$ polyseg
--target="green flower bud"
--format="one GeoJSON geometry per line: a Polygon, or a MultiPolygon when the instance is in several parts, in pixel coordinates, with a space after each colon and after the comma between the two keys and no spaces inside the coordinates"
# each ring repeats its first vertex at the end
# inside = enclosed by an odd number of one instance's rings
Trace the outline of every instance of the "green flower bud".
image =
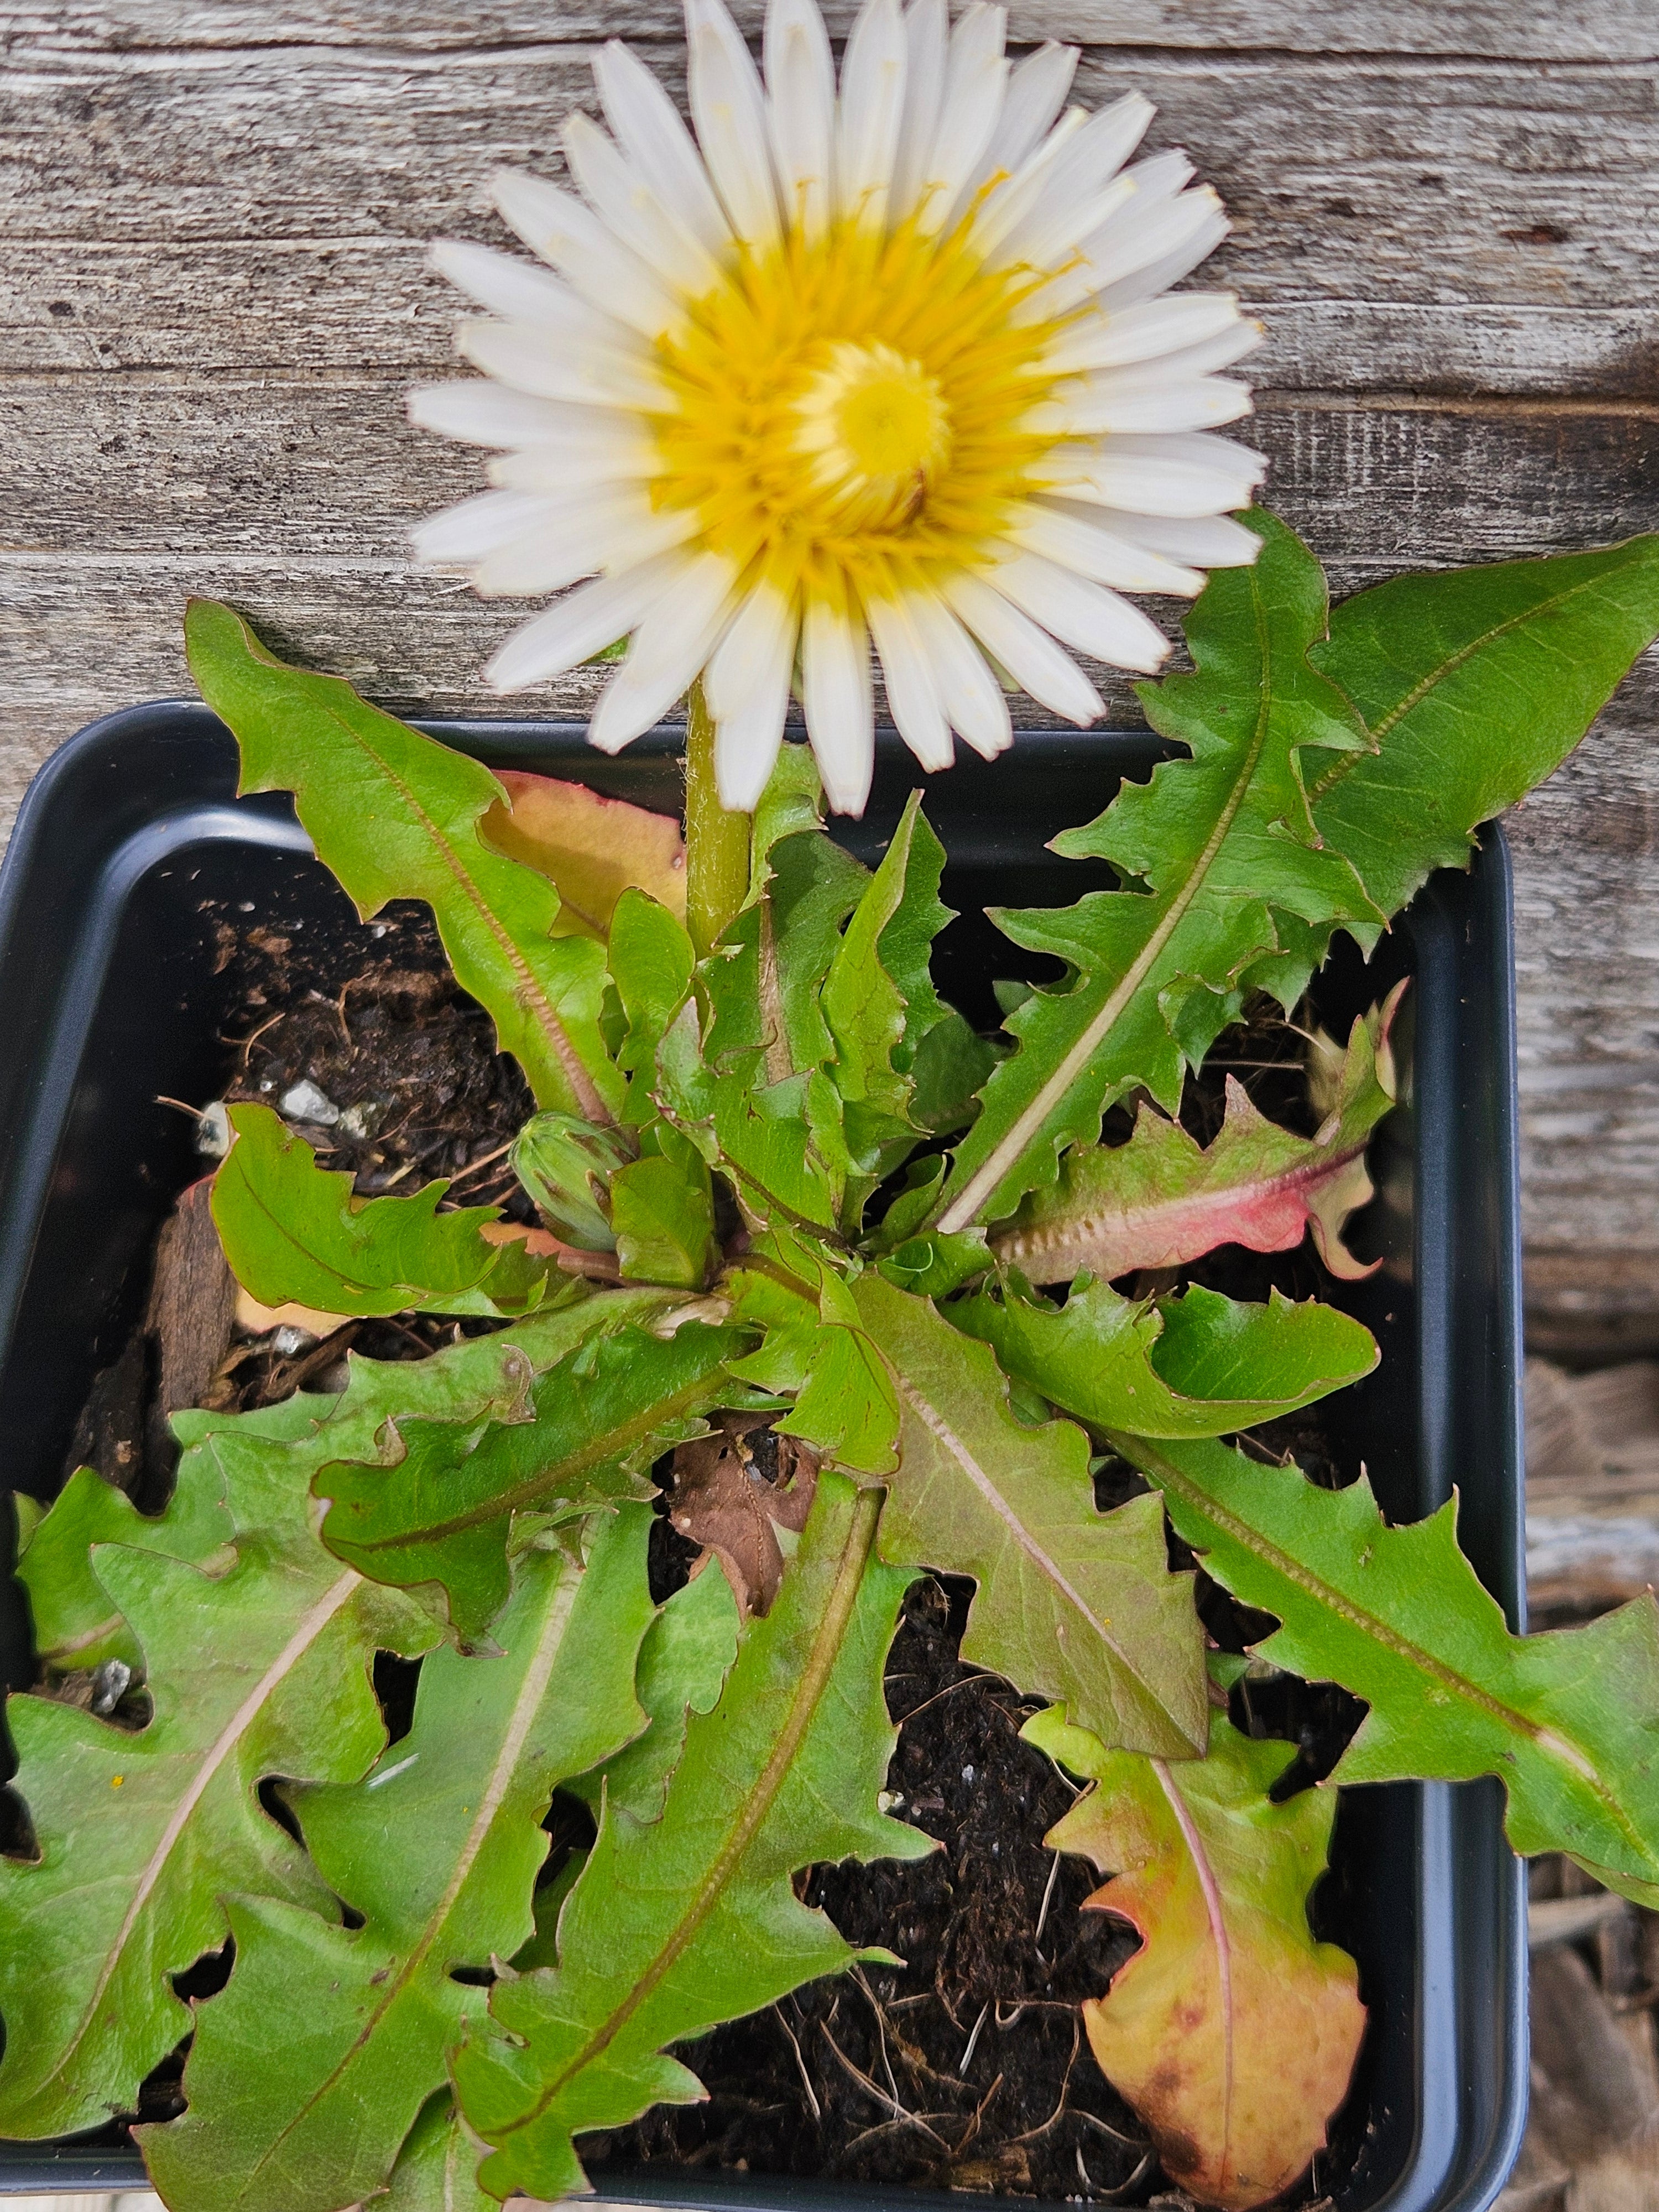
{"type": "Polygon", "coordinates": [[[635,1156],[623,1133],[558,1111],[543,1111],[525,1125],[514,1142],[510,1157],[514,1169],[550,1230],[563,1242],[585,1251],[614,1251],[617,1245],[611,1225],[610,1176],[635,1156]]]}

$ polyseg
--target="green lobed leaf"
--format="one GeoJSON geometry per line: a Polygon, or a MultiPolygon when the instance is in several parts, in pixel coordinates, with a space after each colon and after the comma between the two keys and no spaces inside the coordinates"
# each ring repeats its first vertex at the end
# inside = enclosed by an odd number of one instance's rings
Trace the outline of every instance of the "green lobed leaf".
{"type": "Polygon", "coordinates": [[[646,1730],[599,1768],[568,1785],[599,1812],[602,1799],[644,1822],[660,1817],[666,1786],[683,1753],[689,1717],[714,1711],[736,1656],[739,1628],[736,1601],[727,1579],[711,1565],[669,1596],[648,1627],[640,1650],[635,1692],[650,1723],[646,1730]]]}
{"type": "Polygon", "coordinates": [[[190,2016],[168,1980],[223,1941],[230,1893],[321,1906],[326,1893],[306,1855],[262,1808],[254,1793],[264,1777],[349,1783],[365,1772],[386,1740],[369,1671],[377,1648],[414,1656],[434,1640],[434,1626],[404,1596],[364,1582],[318,1542],[304,1486],[289,1480],[285,1446],[222,1427],[181,1464],[179,1520],[200,1522],[222,1499],[234,1549],[232,1563],[216,1573],[157,1550],[102,1545],[91,1554],[94,1574],[141,1649],[155,1713],[135,1732],[43,1695],[10,1697],[5,1716],[20,1760],[15,1787],[28,1808],[40,1853],[33,1860],[0,1859],[0,2014],[7,2034],[0,2075],[0,2133],[28,2138],[75,2132],[135,2108],[139,2085],[189,2027],[190,2016]]]}
{"type": "Polygon", "coordinates": [[[531,1516],[532,1528],[648,1492],[641,1474],[665,1448],[700,1431],[702,1414],[743,1395],[727,1376],[727,1363],[753,1344],[750,1333],[690,1320],[663,1336],[636,1324],[641,1304],[662,1294],[622,1291],[592,1300],[571,1317],[587,1325],[571,1349],[538,1379],[522,1370],[520,1401],[469,1422],[394,1419],[387,1425],[386,1447],[398,1455],[379,1465],[334,1464],[315,1477],[316,1494],[331,1501],[321,1534],[330,1550],[375,1580],[406,1588],[430,1586],[463,1644],[477,1644],[507,1597],[514,1522],[531,1516]]]}
{"type": "Polygon", "coordinates": [[[954,1329],[930,1304],[867,1273],[852,1288],[861,1320],[888,1367],[900,1406],[900,1464],[891,1480],[881,1536],[883,1557],[971,1577],[979,1584],[962,1643],[962,1657],[1006,1675],[1027,1693],[1064,1701],[1102,1740],[1174,1757],[1190,1756],[1206,1742],[1207,1710],[1199,1627],[1188,1577],[1168,1572],[1161,1508],[1148,1496],[1102,1515],[1094,1510],[1087,1439],[1063,1419],[1029,1429],[1010,1410],[1008,1388],[988,1347],[954,1329]]]}
{"type": "Polygon", "coordinates": [[[1106,1284],[1084,1277],[1060,1307],[1027,1291],[1017,1279],[952,1304],[948,1316],[956,1326],[992,1345],[1002,1366],[1042,1391],[1053,1404],[1097,1429],[1124,1429],[1156,1437],[1215,1437],[1297,1411],[1373,1370],[1380,1356],[1368,1329],[1350,1316],[1313,1300],[1292,1304],[1274,1289],[1267,1305],[1236,1303],[1195,1284],[1179,1295],[1149,1303],[1121,1297],[1106,1284]]]}
{"type": "Polygon", "coordinates": [[[458,981],[491,1012],[501,1047],[522,1064],[538,1103],[605,1121],[621,1108],[623,1086],[599,1030],[606,971],[603,948],[588,935],[555,935],[559,896],[547,877],[496,850],[479,835],[479,819],[508,796],[492,773],[364,702],[343,680],[297,669],[277,660],[229,607],[195,599],[186,611],[185,641],[190,668],[208,703],[229,725],[242,747],[241,791],[289,790],[319,854],[368,921],[392,898],[417,897],[430,904],[458,981]]]}
{"type": "Polygon", "coordinates": [[[1399,577],[1351,598],[1333,611],[1328,641],[1315,647],[1311,659],[1355,703],[1372,749],[1325,768],[1312,786],[1316,824],[1325,839],[1352,861],[1376,902],[1390,913],[1403,905],[1436,866],[1466,865],[1474,830],[1540,784],[1573,750],[1634,659],[1659,635],[1659,533],[1595,551],[1399,577]]]}
{"type": "Polygon", "coordinates": [[[612,1226],[623,1279],[700,1291],[719,1265],[720,1249],[715,1235],[713,1187],[709,1168],[687,1137],[665,1123],[656,1122],[646,1134],[646,1155],[617,1171],[610,1188],[612,1226]]]}
{"type": "Polygon", "coordinates": [[[95,1469],[85,1466],[76,1472],[33,1530],[15,1571],[28,1594],[37,1656],[49,1675],[70,1669],[96,1668],[110,1659],[121,1660],[137,1673],[144,1663],[137,1639],[112,1603],[94,1568],[94,1547],[118,1544],[161,1553],[209,1569],[231,1565],[231,1524],[214,1486],[181,1480],[168,1510],[157,1516],[144,1516],[95,1469]]]}
{"type": "Polygon", "coordinates": [[[287,1790],[321,1879],[362,1918],[360,1926],[273,1899],[233,1899],[228,1906],[236,1960],[227,1990],[196,2008],[196,2033],[185,2073],[185,2115],[137,2131],[154,2182],[174,2212],[334,2212],[383,2188],[424,2103],[447,2081],[446,2051],[486,2008],[487,1988],[452,1978],[458,1969],[487,1975],[493,1958],[511,1955],[532,1933],[532,1888],[549,1843],[541,1822],[554,1790],[638,1735],[647,1718],[634,1696],[635,1662],[653,1612],[645,1575],[650,1508],[634,1504],[599,1521],[587,1565],[560,1552],[528,1554],[499,1626],[500,1656],[475,1660],[441,1648],[422,1663],[411,1728],[360,1782],[287,1790]],[[271,2022],[283,2021],[282,2064],[270,2064],[271,2022]]]}
{"type": "Polygon", "coordinates": [[[884,1476],[896,1462],[898,1403],[885,1361],[871,1340],[847,1279],[811,1241],[777,1229],[757,1238],[746,1261],[729,1277],[735,1319],[765,1328],[761,1348],[732,1364],[732,1372],[763,1390],[794,1398],[777,1427],[801,1437],[823,1458],[859,1473],[884,1476]]]}
{"type": "Polygon", "coordinates": [[[658,2101],[686,2102],[702,2094],[694,2075],[665,2052],[719,2023],[769,2004],[806,1980],[842,1969],[857,1956],[823,1916],[797,1901],[791,1876],[813,1861],[924,1855],[928,1839],[878,1812],[877,1802],[896,1737],[884,1700],[883,1668],[908,1574],[883,1566],[872,1555],[879,1498],[829,1473],[772,1612],[750,1626],[719,1705],[691,1720],[660,1819],[649,1823],[607,1804],[595,1844],[559,1918],[559,1966],[496,1984],[489,2008],[495,2036],[464,2042],[451,2069],[467,2123],[495,2148],[481,2176],[493,2193],[553,2199],[587,2186],[572,2139],[581,2133],[623,2125],[658,2101]]]}
{"type": "Polygon", "coordinates": [[[374,2212],[497,2212],[499,2201],[489,2196],[477,2182],[477,2170],[485,2148],[471,2136],[454,2111],[448,2089],[428,2101],[403,2147],[386,2194],[374,2198],[374,2212]]]}
{"type": "Polygon", "coordinates": [[[1062,1282],[1085,1268],[1106,1280],[1137,1269],[1176,1267],[1230,1242],[1264,1252],[1291,1249],[1310,1231],[1324,1265],[1340,1277],[1358,1279],[1373,1270],[1353,1259],[1340,1241],[1344,1220],[1374,1194],[1364,1162],[1368,1139],[1395,1101],[1396,1078],[1387,1037],[1400,989],[1384,1006],[1354,1022],[1345,1054],[1322,1036],[1311,1047],[1312,1073],[1324,1117],[1313,1139],[1305,1139],[1262,1116],[1233,1075],[1226,1076],[1224,1121],[1208,1147],[1200,1147],[1180,1124],[1142,1103],[1128,1143],[1079,1148],[1064,1157],[1056,1185],[1028,1194],[1013,1219],[992,1235],[991,1249],[1036,1282],[1062,1282]]]}
{"type": "Polygon", "coordinates": [[[410,1195],[356,1199],[350,1173],[318,1169],[313,1147],[265,1105],[240,1103],[228,1109],[235,1142],[214,1177],[211,1206],[228,1264],[241,1286],[269,1308],[293,1301],[325,1313],[382,1316],[412,1310],[487,1316],[526,1311],[569,1282],[545,1261],[529,1260],[520,1243],[493,1243],[480,1233],[501,1218],[495,1206],[436,1211],[449,1186],[441,1179],[410,1195]]]}
{"type": "Polygon", "coordinates": [[[1307,1789],[1279,1803],[1269,1794],[1291,1758],[1286,1744],[1251,1741],[1217,1717],[1205,1759],[1168,1763],[1109,1750],[1052,1707],[1027,1723],[1021,1734],[1092,1785],[1044,1839],[1051,1850],[1084,1854],[1110,1880],[1085,1905],[1126,1918],[1144,1939],[1102,1996],[1085,2002],[1083,2018],[1097,2061],[1147,2127],[1170,2181],[1202,2203],[1246,2212],[1285,2191],[1326,2142],[1326,2124],[1345,2097],[1366,2021],[1352,1959],[1311,1935],[1306,1905],[1326,1867],[1336,1793],[1307,1789]]]}
{"type": "Polygon", "coordinates": [[[1139,690],[1155,729],[1188,745],[1192,757],[1163,763],[1146,786],[1127,785],[1097,821],[1053,841],[1062,856],[1109,860],[1130,887],[1090,895],[1068,909],[999,910],[993,917],[1012,941],[1066,963],[1062,984],[1034,991],[1005,1021],[1018,1048],[989,1075],[979,1116],[958,1148],[939,1224],[949,1233],[1012,1212],[1026,1190],[1052,1182],[1060,1148],[1097,1139],[1104,1108],[1139,1085],[1174,1113],[1186,1063],[1195,1064],[1241,1005],[1241,978],[1252,963],[1277,950],[1276,916],[1372,932],[1386,919],[1346,858],[1322,845],[1309,811],[1305,783],[1331,753],[1345,757],[1369,742],[1344,695],[1308,665],[1307,648],[1326,631],[1327,596],[1318,562],[1284,525],[1258,509],[1245,519],[1265,542],[1253,567],[1214,571],[1186,623],[1195,669],[1139,690]]]}
{"type": "Polygon", "coordinates": [[[655,1120],[657,1109],[653,1093],[657,1048],[690,994],[696,963],[694,949],[682,921],[645,892],[630,887],[617,899],[611,923],[609,964],[627,1027],[617,1061],[629,1080],[623,1120],[638,1127],[655,1120]]]}
{"type": "Polygon", "coordinates": [[[1111,1444],[1159,1487],[1176,1529],[1223,1586],[1282,1623],[1260,1648],[1268,1660],[1309,1679],[1336,1680],[1371,1708],[1330,1779],[1338,1784],[1498,1775],[1508,1791],[1508,1836],[1517,1852],[1565,1851],[1610,1889],[1659,1907],[1659,1607],[1650,1595],[1582,1627],[1515,1637],[1456,1545],[1455,1500],[1423,1522],[1392,1528],[1384,1522],[1365,1477],[1335,1492],[1310,1485],[1296,1468],[1265,1465],[1218,1443],[1158,1443],[1115,1434],[1111,1444]]]}

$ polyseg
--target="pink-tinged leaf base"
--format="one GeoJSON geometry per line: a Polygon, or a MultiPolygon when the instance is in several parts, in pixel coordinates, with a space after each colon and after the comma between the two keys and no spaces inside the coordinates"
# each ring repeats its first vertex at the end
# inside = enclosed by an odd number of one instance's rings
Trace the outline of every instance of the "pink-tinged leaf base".
{"type": "Polygon", "coordinates": [[[1090,1148],[1070,1154],[1054,1188],[1030,1197],[1012,1222],[990,1238],[996,1255],[1040,1283],[1068,1280],[1082,1269],[1109,1280],[1134,1269],[1178,1267],[1228,1243],[1265,1252],[1291,1249],[1308,1231],[1331,1273],[1354,1280],[1375,1271],[1352,1256],[1340,1239],[1343,1224],[1374,1194],[1364,1158],[1370,1134],[1395,1101],[1397,1082],[1388,1036],[1404,984],[1380,1008],[1354,1023],[1345,1054],[1319,1037],[1310,1052],[1309,1089],[1326,1116],[1312,1139],[1304,1138],[1261,1115],[1236,1079],[1227,1077],[1223,1127],[1205,1149],[1180,1125],[1143,1103],[1127,1144],[1090,1148]]]}
{"type": "Polygon", "coordinates": [[[509,793],[510,808],[496,803],[479,823],[481,835],[495,849],[538,871],[555,883],[561,897],[558,931],[605,939],[617,901],[628,886],[641,888],[683,921],[687,902],[686,851],[678,820],[592,792],[583,785],[522,771],[499,769],[495,775],[509,793]]]}
{"type": "Polygon", "coordinates": [[[1316,1942],[1308,1925],[1305,1899],[1325,1864],[1335,1794],[1310,1790],[1275,1806],[1267,1794],[1290,1755],[1286,1744],[1250,1741],[1218,1717],[1205,1759],[1168,1762],[1107,1750],[1054,1707],[1027,1725],[1025,1735],[1095,1784],[1046,1838],[1051,1848],[1083,1854],[1112,1878],[1086,1902],[1127,1920],[1145,1940],[1103,1997],[1085,2002],[1084,2021],[1097,2062],[1146,2125],[1169,2179],[1203,2203],[1247,2212],[1289,2188],[1326,2142],[1327,2121],[1345,2097],[1365,2024],[1353,1960],[1334,1947],[1316,1942]]]}

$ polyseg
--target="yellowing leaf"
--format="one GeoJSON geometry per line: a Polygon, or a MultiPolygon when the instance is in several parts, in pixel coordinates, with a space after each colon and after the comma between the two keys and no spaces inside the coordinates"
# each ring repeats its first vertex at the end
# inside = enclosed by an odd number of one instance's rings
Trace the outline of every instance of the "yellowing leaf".
{"type": "Polygon", "coordinates": [[[479,834],[497,851],[536,869],[555,883],[561,900],[556,932],[605,939],[618,897],[629,886],[644,890],[683,921],[686,907],[685,849],[678,820],[590,790],[583,785],[522,771],[497,769],[496,779],[509,793],[510,806],[496,801],[480,819],[479,834]]]}
{"type": "Polygon", "coordinates": [[[1218,1717],[1205,1759],[1169,1762],[1108,1750],[1054,1707],[1027,1723],[1026,1737],[1094,1784],[1045,1839],[1053,1849],[1081,1853],[1111,1878],[1086,1904],[1126,1918],[1146,1939],[1103,1997],[1085,2002],[1084,2021],[1097,2061],[1146,2124],[1170,2179],[1202,2202],[1245,2212],[1288,2188],[1326,2142],[1326,2123],[1345,2096],[1365,2023],[1352,1960],[1313,1938],[1305,1899],[1325,1866],[1335,1793],[1310,1790],[1275,1805],[1267,1793],[1288,1761],[1287,1745],[1249,1741],[1218,1717]]]}

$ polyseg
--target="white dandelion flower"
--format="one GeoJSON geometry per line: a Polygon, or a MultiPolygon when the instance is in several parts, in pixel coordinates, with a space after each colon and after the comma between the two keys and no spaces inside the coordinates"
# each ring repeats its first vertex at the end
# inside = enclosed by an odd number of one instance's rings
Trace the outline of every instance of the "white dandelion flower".
{"type": "Polygon", "coordinates": [[[1265,465],[1216,431],[1250,410],[1248,386],[1224,374],[1260,336],[1230,295],[1171,292],[1226,233],[1220,203],[1176,152],[1129,164],[1154,111],[1134,94],[1094,114],[1066,105],[1077,53],[1053,44],[1011,67],[1003,9],[975,0],[951,27],[943,0],[865,0],[836,73],[816,0],[770,0],[761,75],[720,0],[686,0],[693,137],[646,66],[613,42],[595,65],[609,134],[576,113],[562,138],[574,192],[520,172],[497,175],[496,206],[545,267],[474,245],[441,244],[435,264],[486,312],[460,325],[459,350],[489,380],[444,384],[411,395],[416,423],[493,449],[489,489],[420,528],[419,557],[465,571],[485,595],[566,594],[509,637],[486,674],[503,693],[552,678],[626,635],[629,647],[599,701],[589,734],[605,750],[627,745],[703,678],[722,803],[752,808],[775,763],[792,691],[799,698],[831,805],[857,814],[869,793],[873,748],[872,641],[895,723],[926,768],[949,764],[955,735],[988,757],[1011,742],[1005,682],[1081,726],[1103,709],[1075,653],[1146,673],[1167,657],[1164,635],[1124,593],[1195,594],[1208,568],[1249,562],[1259,541],[1229,514],[1249,504],[1265,465]]]}

